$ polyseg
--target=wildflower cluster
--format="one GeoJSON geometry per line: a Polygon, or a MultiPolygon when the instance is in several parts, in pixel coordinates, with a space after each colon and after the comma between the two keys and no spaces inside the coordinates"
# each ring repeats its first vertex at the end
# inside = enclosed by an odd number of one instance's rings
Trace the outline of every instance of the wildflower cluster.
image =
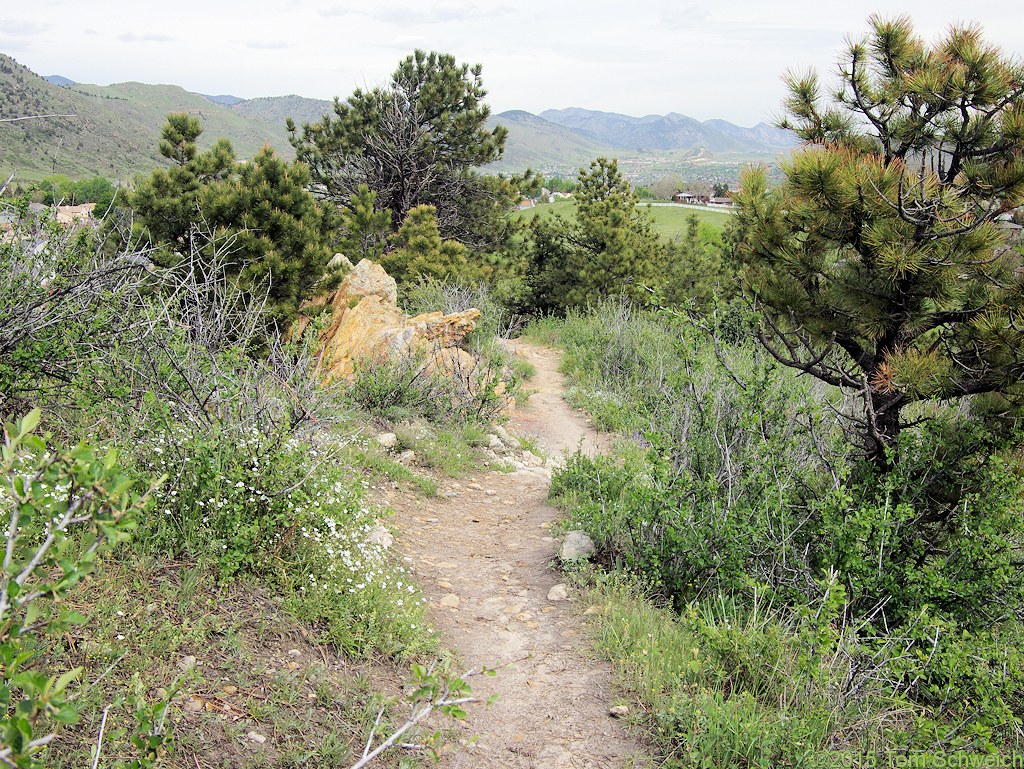
{"type": "Polygon", "coordinates": [[[362,485],[337,477],[338,473],[324,473],[310,484],[316,495],[301,532],[301,545],[296,549],[305,552],[304,579],[292,602],[295,610],[303,617],[326,624],[328,639],[354,654],[374,647],[389,653],[410,654],[430,645],[429,631],[424,628],[424,599],[406,571],[388,551],[393,537],[378,520],[375,511],[364,503],[362,485]]]}
{"type": "Polygon", "coordinates": [[[155,515],[148,521],[145,546],[182,556],[211,558],[218,562],[223,576],[230,577],[242,570],[263,571],[267,555],[279,552],[305,510],[313,503],[303,481],[315,467],[316,458],[302,447],[254,429],[240,435],[217,429],[199,435],[182,430],[164,432],[155,437],[143,462],[148,471],[168,475],[168,481],[159,498],[155,515]]]}
{"type": "Polygon", "coordinates": [[[354,654],[374,649],[390,653],[405,652],[429,640],[423,624],[423,600],[403,569],[386,550],[391,537],[364,500],[364,480],[339,467],[335,444],[319,446],[252,429],[234,436],[215,431],[198,435],[180,428],[156,434],[145,460],[149,471],[169,476],[142,542],[163,552],[172,551],[183,557],[214,559],[226,579],[243,572],[267,574],[280,583],[294,612],[324,626],[328,639],[354,654]]]}

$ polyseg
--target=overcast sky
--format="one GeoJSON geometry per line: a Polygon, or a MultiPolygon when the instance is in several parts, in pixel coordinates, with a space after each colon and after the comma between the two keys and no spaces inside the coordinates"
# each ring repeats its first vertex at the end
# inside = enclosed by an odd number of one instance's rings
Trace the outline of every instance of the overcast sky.
{"type": "Polygon", "coordinates": [[[79,82],[101,84],[126,81],[176,84],[195,92],[253,97],[294,94],[327,99],[384,82],[399,61],[416,47],[450,52],[463,62],[480,63],[493,112],[519,108],[536,113],[549,108],[580,107],[638,115],[680,112],[700,119],[721,118],[747,126],[773,117],[784,95],[780,74],[788,68],[814,68],[830,74],[848,35],[862,36],[870,13],[910,13],[921,36],[933,40],[953,22],[978,21],[989,39],[1017,57],[1024,53],[1024,4],[1015,1],[911,0],[899,3],[823,0],[737,1],[700,4],[667,0],[359,0],[251,0],[244,4],[219,0],[178,0],[158,3],[147,0],[33,0],[26,2],[4,1],[0,13],[0,50],[42,75],[60,74],[79,82]]]}

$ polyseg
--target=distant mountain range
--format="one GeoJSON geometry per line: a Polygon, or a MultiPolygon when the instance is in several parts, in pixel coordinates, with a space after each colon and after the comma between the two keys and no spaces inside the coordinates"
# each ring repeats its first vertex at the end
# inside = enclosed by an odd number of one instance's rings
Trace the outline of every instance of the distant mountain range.
{"type": "Polygon", "coordinates": [[[639,117],[574,108],[542,111],[539,118],[569,129],[578,134],[611,147],[634,151],[657,150],[702,149],[707,153],[751,156],[773,156],[790,149],[796,144],[793,134],[762,122],[752,128],[743,128],[723,120],[702,121],[677,113],[639,117]]]}
{"type": "MultiPolygon", "coordinates": [[[[157,142],[168,112],[184,111],[198,116],[205,127],[199,144],[204,147],[223,137],[231,141],[239,158],[251,157],[267,143],[284,157],[293,157],[284,123],[289,116],[298,124],[314,122],[333,109],[333,102],[294,95],[248,99],[227,95],[202,95],[171,85],[151,85],[133,82],[104,86],[86,85],[60,75],[41,77],[0,53],[0,117],[60,116],[0,123],[0,175],[33,181],[56,171],[74,177],[98,174],[121,180],[167,163],[157,152],[157,142]]],[[[503,125],[509,130],[505,156],[489,170],[517,172],[530,168],[552,174],[569,175],[599,156],[617,157],[632,179],[645,179],[661,173],[689,168],[711,176],[729,175],[745,161],[769,162],[795,145],[792,135],[762,123],[746,129],[721,120],[699,121],[678,113],[640,117],[575,108],[547,110],[539,115],[517,110],[491,116],[489,126],[503,125]]]]}

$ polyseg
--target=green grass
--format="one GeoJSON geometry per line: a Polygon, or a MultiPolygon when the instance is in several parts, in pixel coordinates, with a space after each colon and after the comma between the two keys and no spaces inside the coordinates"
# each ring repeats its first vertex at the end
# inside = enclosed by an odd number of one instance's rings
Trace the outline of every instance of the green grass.
{"type": "Polygon", "coordinates": [[[486,431],[478,425],[433,426],[418,422],[396,426],[394,430],[402,449],[410,449],[415,452],[417,462],[427,467],[437,470],[450,477],[460,477],[477,470],[484,464],[484,460],[478,448],[486,445],[486,431]]]}
{"type": "Polygon", "coordinates": [[[536,375],[537,371],[536,366],[532,363],[523,358],[513,357],[510,363],[510,367],[516,380],[522,382],[526,382],[532,379],[536,375]]]}
{"type": "MultiPolygon", "coordinates": [[[[723,211],[705,210],[675,206],[652,206],[648,209],[656,233],[664,239],[672,240],[683,235],[686,230],[687,222],[691,215],[696,215],[700,222],[709,224],[720,230],[733,214],[723,211]]],[[[543,204],[516,213],[523,221],[530,221],[539,216],[550,216],[556,213],[569,219],[575,218],[576,212],[575,200],[560,200],[551,204],[543,204]]]]}
{"type": "MultiPolygon", "coordinates": [[[[679,614],[653,604],[625,579],[601,576],[587,593],[594,636],[599,650],[615,664],[620,686],[636,704],[633,722],[646,730],[668,760],[664,765],[676,769],[805,767],[809,769],[838,765],[840,760],[881,751],[884,727],[902,723],[911,715],[905,704],[883,697],[869,682],[857,681],[865,689],[844,691],[849,662],[840,646],[833,655],[809,656],[799,623],[767,604],[743,608],[725,599],[690,604],[679,614]]],[[[585,582],[592,577],[584,573],[575,577],[585,582]]]]}
{"type": "MultiPolygon", "coordinates": [[[[291,617],[279,600],[253,581],[220,583],[213,568],[138,557],[127,550],[118,557],[108,557],[100,573],[79,591],[70,606],[88,616],[88,622],[55,642],[51,652],[69,665],[81,665],[85,671],[76,698],[82,715],[79,722],[64,728],[44,759],[47,768],[68,769],[89,766],[105,708],[109,706],[100,766],[113,766],[117,756],[131,755],[132,708],[125,700],[131,696],[152,704],[166,696],[171,700],[166,724],[172,736],[172,752],[161,759],[158,766],[190,766],[223,767],[349,766],[359,755],[381,694],[396,696],[408,672],[402,664],[339,658],[334,650],[318,642],[312,629],[291,617]],[[257,744],[247,737],[251,731],[266,736],[266,743],[257,744]]],[[[383,767],[398,767],[400,756],[384,759],[383,767]]]]}
{"type": "Polygon", "coordinates": [[[395,459],[374,440],[363,445],[354,444],[345,448],[343,458],[347,463],[367,473],[374,479],[385,479],[401,485],[408,484],[425,497],[436,497],[438,492],[438,482],[430,476],[416,472],[395,459]]]}

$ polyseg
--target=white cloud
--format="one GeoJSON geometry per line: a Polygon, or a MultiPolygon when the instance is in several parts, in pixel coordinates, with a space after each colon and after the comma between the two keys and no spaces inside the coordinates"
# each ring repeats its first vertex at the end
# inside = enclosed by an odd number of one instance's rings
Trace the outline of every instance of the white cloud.
{"type": "MultiPolygon", "coordinates": [[[[37,72],[57,72],[80,82],[110,83],[131,80],[172,83],[203,93],[231,93],[248,97],[293,93],[320,98],[345,97],[355,88],[385,82],[399,61],[415,48],[451,52],[460,62],[480,63],[493,111],[581,106],[636,115],[678,112],[702,119],[719,117],[750,126],[776,112],[785,94],[780,75],[788,68],[816,67],[823,75],[831,72],[847,35],[860,36],[878,0],[847,0],[843,3],[800,0],[771,4],[746,0],[716,5],[647,0],[613,3],[578,0],[383,0],[250,0],[242,8],[225,0],[178,0],[174,11],[183,24],[167,24],[167,5],[106,0],[79,3],[38,1],[4,13],[17,19],[0,21],[0,46],[37,72]],[[117,19],[125,33],[97,25],[96,18],[117,19]]],[[[960,0],[901,0],[899,9],[912,15],[921,35],[932,40],[953,22],[975,17],[982,24],[987,38],[1019,53],[1024,35],[1024,17],[1016,0],[996,0],[966,8],[960,0]]]]}
{"type": "Polygon", "coordinates": [[[15,19],[0,19],[0,29],[5,37],[25,37],[37,35],[54,27],[53,23],[47,23],[15,19]]]}
{"type": "Polygon", "coordinates": [[[257,50],[280,50],[295,47],[294,43],[283,41],[274,41],[255,40],[242,42],[246,47],[257,50]]]}
{"type": "Polygon", "coordinates": [[[127,32],[118,35],[117,39],[123,42],[127,42],[131,43],[138,42],[173,42],[176,38],[162,33],[141,33],[127,32]]]}

